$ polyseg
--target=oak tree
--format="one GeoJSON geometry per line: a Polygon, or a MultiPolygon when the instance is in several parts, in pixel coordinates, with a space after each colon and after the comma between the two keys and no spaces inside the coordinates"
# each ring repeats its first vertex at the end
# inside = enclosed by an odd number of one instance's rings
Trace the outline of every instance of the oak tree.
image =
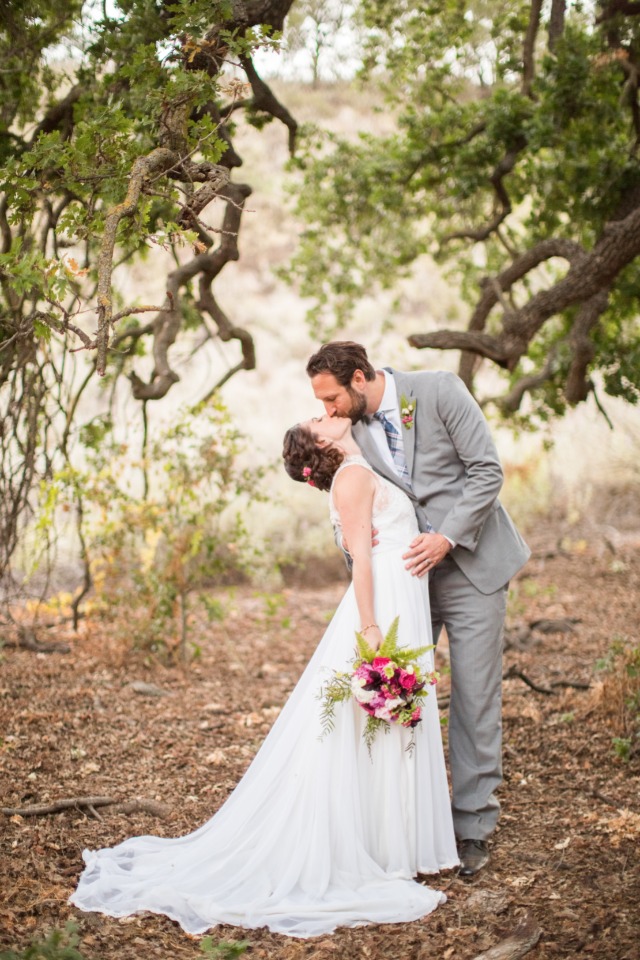
{"type": "Polygon", "coordinates": [[[80,0],[4,0],[0,12],[0,424],[0,577],[13,553],[34,483],[66,459],[81,397],[92,377],[127,375],[133,395],[142,405],[165,396],[178,379],[171,352],[184,330],[201,330],[200,344],[213,337],[239,343],[240,360],[222,378],[256,366],[253,336],[216,296],[215,282],[227,264],[238,258],[238,235],[250,187],[235,176],[242,161],[233,144],[233,118],[241,110],[258,126],[274,117],[286,125],[292,153],[298,125],[261,77],[254,63],[254,51],[276,40],[293,0],[123,0],[101,5],[80,0]],[[174,259],[159,288],[167,292],[158,304],[130,301],[120,280],[127,265],[156,245],[172,251],[174,259]],[[76,376],[67,375],[79,352],[90,360],[76,376]],[[140,355],[153,356],[153,370],[141,373],[140,355]]]}

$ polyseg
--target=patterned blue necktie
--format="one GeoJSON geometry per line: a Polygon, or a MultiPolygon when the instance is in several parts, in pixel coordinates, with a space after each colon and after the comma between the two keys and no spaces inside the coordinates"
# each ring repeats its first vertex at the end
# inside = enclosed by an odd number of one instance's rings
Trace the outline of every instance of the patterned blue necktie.
{"type": "Polygon", "coordinates": [[[410,484],[410,476],[407,464],[401,437],[396,428],[381,411],[373,414],[373,418],[382,424],[393,461],[401,478],[410,484]]]}

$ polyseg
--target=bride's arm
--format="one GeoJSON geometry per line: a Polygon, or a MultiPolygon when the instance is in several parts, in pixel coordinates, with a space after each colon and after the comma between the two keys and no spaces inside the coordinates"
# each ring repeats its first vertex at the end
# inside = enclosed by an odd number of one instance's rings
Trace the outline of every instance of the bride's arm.
{"type": "Polygon", "coordinates": [[[360,630],[366,629],[366,641],[374,649],[378,648],[383,639],[375,618],[374,592],[371,559],[372,540],[371,536],[373,501],[375,489],[375,480],[370,470],[354,465],[342,471],[336,480],[333,491],[333,500],[340,516],[343,538],[349,545],[349,551],[353,561],[352,578],[357,606],[360,618],[360,630]]]}

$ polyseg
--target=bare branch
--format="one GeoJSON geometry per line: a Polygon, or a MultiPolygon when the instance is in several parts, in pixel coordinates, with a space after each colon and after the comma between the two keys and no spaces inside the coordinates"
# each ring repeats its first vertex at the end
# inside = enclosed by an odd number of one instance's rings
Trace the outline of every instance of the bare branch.
{"type": "Polygon", "coordinates": [[[498,397],[488,398],[481,403],[483,407],[493,402],[504,414],[514,413],[519,409],[525,394],[530,392],[546,383],[552,377],[556,364],[556,350],[551,350],[542,369],[538,372],[521,377],[506,395],[498,397]]]}
{"type": "MultiPolygon", "coordinates": [[[[112,325],[125,317],[140,313],[161,311],[166,309],[166,305],[161,306],[149,305],[140,305],[125,309],[114,315],[111,319],[112,325]]],[[[126,331],[122,336],[131,336],[136,334],[139,329],[139,336],[150,328],[146,326],[144,327],[126,331]]],[[[115,338],[111,346],[113,346],[118,342],[115,338]]]]}
{"type": "Polygon", "coordinates": [[[81,340],[84,345],[82,349],[91,349],[95,347],[95,342],[82,330],[70,321],[67,315],[63,321],[41,311],[36,311],[33,315],[33,321],[37,320],[43,323],[53,330],[59,333],[68,330],[81,340]]]}
{"type": "Polygon", "coordinates": [[[446,330],[429,333],[409,335],[408,340],[410,345],[419,349],[430,348],[447,350],[452,349],[457,349],[469,351],[492,360],[501,367],[507,367],[509,356],[501,342],[501,338],[492,336],[483,332],[446,330]]]}
{"type": "Polygon", "coordinates": [[[506,291],[542,263],[553,258],[562,258],[571,263],[576,263],[586,256],[586,251],[578,244],[565,238],[551,238],[541,242],[515,259],[493,282],[488,277],[482,283],[482,294],[469,323],[468,330],[480,330],[484,328],[489,313],[499,300],[497,290],[506,291]]]}
{"type": "Polygon", "coordinates": [[[282,121],[289,130],[289,152],[293,156],[295,152],[296,138],[298,124],[286,108],[277,99],[270,88],[258,74],[250,57],[242,57],[241,62],[251,85],[253,93],[252,105],[255,109],[264,111],[282,121]]]}

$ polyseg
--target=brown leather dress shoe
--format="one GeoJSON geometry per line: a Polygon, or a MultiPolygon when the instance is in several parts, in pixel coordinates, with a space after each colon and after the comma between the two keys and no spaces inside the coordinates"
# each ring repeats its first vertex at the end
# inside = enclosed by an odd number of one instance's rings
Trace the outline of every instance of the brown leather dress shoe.
{"type": "Polygon", "coordinates": [[[458,851],[461,863],[459,871],[459,876],[466,877],[472,877],[478,873],[489,861],[490,857],[487,842],[482,840],[472,839],[460,840],[458,847],[458,851]]]}

